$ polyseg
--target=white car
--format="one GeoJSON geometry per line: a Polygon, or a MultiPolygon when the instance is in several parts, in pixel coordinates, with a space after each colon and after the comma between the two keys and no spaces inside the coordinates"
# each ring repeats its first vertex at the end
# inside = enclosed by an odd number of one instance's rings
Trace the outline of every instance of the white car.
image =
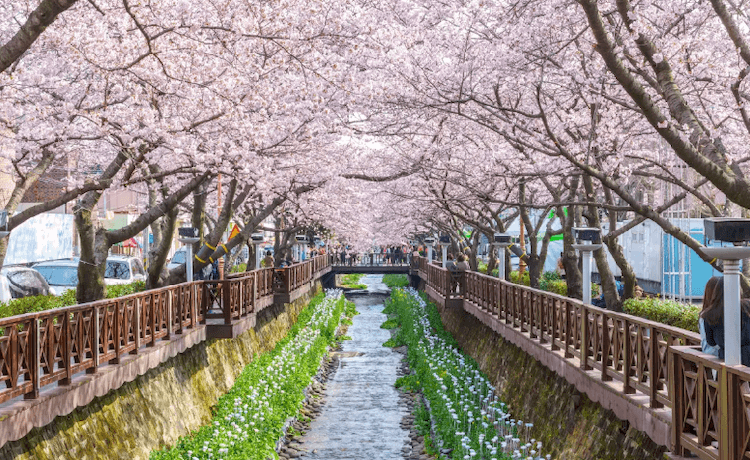
{"type": "Polygon", "coordinates": [[[63,294],[67,291],[76,287],[78,282],[78,264],[79,262],[77,258],[71,258],[69,259],[64,259],[41,262],[34,264],[33,268],[41,274],[47,282],[50,287],[50,293],[59,296],[63,294]]]}
{"type": "MultiPolygon", "coordinates": [[[[35,264],[33,268],[41,274],[50,286],[50,292],[55,295],[61,295],[67,291],[76,287],[78,283],[78,258],[65,259],[48,261],[35,264]]],[[[134,257],[118,255],[112,255],[107,258],[107,266],[105,270],[105,285],[112,285],[127,284],[137,281],[145,281],[146,275],[140,259],[134,257]]]]}
{"type": "Polygon", "coordinates": [[[146,272],[140,259],[135,257],[122,255],[112,255],[107,258],[107,266],[105,270],[105,285],[112,285],[129,284],[138,281],[146,281],[146,272]]]}

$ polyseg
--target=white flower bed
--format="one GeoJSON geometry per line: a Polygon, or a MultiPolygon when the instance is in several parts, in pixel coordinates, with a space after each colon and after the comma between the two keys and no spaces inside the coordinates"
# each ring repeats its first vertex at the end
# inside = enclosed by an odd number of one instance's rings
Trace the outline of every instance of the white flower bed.
{"type": "Polygon", "coordinates": [[[402,295],[396,294],[392,297],[396,302],[405,301],[407,306],[397,310],[402,323],[401,338],[409,347],[410,365],[416,373],[425,396],[429,401],[432,414],[436,422],[436,431],[444,447],[452,448],[451,458],[468,460],[475,459],[486,459],[497,460],[502,458],[538,460],[551,458],[541,456],[541,442],[528,438],[532,424],[511,418],[503,403],[496,398],[494,386],[464,354],[449,342],[453,339],[439,326],[432,323],[440,320],[436,310],[432,314],[432,322],[425,302],[413,288],[407,288],[402,295]]]}
{"type": "Polygon", "coordinates": [[[283,434],[284,426],[288,418],[296,415],[304,399],[304,391],[317,371],[340,320],[345,300],[341,290],[329,290],[323,300],[313,307],[313,312],[304,327],[292,330],[290,339],[280,342],[275,350],[258,358],[245,368],[232,389],[218,402],[213,421],[197,431],[189,438],[184,438],[172,449],[152,453],[151,459],[211,460],[216,459],[258,459],[277,458],[275,450],[276,442],[283,434]]]}

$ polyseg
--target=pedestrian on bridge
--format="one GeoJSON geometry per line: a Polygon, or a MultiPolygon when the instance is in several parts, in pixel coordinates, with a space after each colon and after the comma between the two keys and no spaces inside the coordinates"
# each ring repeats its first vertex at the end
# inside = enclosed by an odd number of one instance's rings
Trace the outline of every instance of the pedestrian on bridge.
{"type": "Polygon", "coordinates": [[[265,256],[263,260],[263,266],[267,268],[275,266],[274,265],[274,259],[270,251],[267,251],[265,256]]]}

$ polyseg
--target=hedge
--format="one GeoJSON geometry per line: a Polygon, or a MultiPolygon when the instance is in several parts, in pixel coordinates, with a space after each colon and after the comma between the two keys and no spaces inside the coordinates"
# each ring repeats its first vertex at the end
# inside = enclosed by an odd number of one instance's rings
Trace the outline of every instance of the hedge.
{"type": "Polygon", "coordinates": [[[699,332],[698,325],[698,321],[701,308],[697,306],[681,303],[667,299],[655,298],[642,298],[638,299],[628,299],[624,301],[624,311],[629,314],[665,324],[689,330],[695,332],[699,332]]]}
{"type": "MultiPolygon", "coordinates": [[[[0,318],[2,318],[70,306],[77,304],[76,295],[76,289],[74,288],[67,291],[62,296],[31,296],[17,299],[13,299],[6,303],[0,303],[0,318]]],[[[145,290],[145,283],[142,281],[137,281],[133,283],[121,285],[111,285],[106,287],[106,298],[115,298],[124,296],[145,290]]]]}

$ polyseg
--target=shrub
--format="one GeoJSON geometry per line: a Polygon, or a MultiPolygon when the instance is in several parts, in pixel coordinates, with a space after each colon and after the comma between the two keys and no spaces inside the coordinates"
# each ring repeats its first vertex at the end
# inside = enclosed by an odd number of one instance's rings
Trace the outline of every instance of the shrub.
{"type": "Polygon", "coordinates": [[[409,285],[409,281],[407,276],[403,274],[387,274],[383,276],[383,283],[387,285],[388,287],[392,288],[396,288],[405,287],[409,285]]]}
{"type": "MultiPolygon", "coordinates": [[[[31,296],[17,299],[13,299],[6,303],[0,303],[0,318],[2,318],[70,306],[77,304],[76,295],[76,289],[70,289],[60,296],[31,296]]],[[[131,284],[106,286],[106,298],[116,298],[139,292],[145,290],[145,283],[142,281],[137,281],[131,284]]]]}
{"type": "Polygon", "coordinates": [[[137,281],[129,284],[119,285],[111,285],[106,287],[106,298],[115,298],[124,296],[143,291],[145,290],[145,282],[141,281],[137,281]]]}
{"type": "Polygon", "coordinates": [[[650,320],[685,329],[695,332],[699,332],[698,325],[700,307],[681,303],[671,300],[656,298],[641,298],[639,299],[627,299],[624,303],[624,311],[629,314],[645,318],[650,320]]]}
{"type": "Polygon", "coordinates": [[[230,273],[240,273],[245,272],[247,268],[247,264],[245,263],[241,263],[236,265],[231,268],[230,273]]]}
{"type": "Polygon", "coordinates": [[[366,289],[367,286],[359,283],[360,279],[365,275],[363,274],[349,274],[342,276],[341,282],[341,286],[343,287],[355,289],[366,289]]]}
{"type": "Polygon", "coordinates": [[[524,272],[522,277],[521,277],[519,281],[519,272],[517,271],[511,271],[510,274],[510,281],[515,284],[519,284],[527,286],[530,286],[530,281],[529,272],[527,271],[524,272]]]}

